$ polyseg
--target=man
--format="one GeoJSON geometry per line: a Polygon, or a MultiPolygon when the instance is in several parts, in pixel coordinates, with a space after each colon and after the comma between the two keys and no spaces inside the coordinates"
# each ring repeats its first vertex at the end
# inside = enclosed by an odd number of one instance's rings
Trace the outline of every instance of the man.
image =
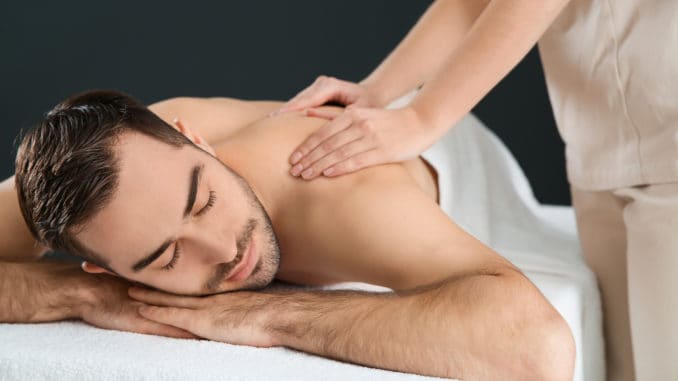
{"type": "MultiPolygon", "coordinates": [[[[2,321],[41,321],[75,317],[103,327],[181,336],[196,336],[230,343],[260,346],[282,345],[342,360],[399,371],[467,379],[572,379],[575,345],[566,323],[534,286],[515,267],[454,224],[438,206],[435,171],[420,158],[403,163],[378,166],[338,178],[307,182],[290,175],[286,155],[297,143],[325,121],[295,113],[269,118],[264,117],[281,104],[273,102],[247,102],[225,99],[172,99],[150,106],[150,110],[123,93],[96,91],[73,96],[53,109],[36,129],[24,136],[17,157],[16,187],[21,211],[32,234],[41,244],[84,257],[83,269],[98,278],[88,283],[63,264],[57,274],[35,264],[13,263],[2,269],[2,307],[9,306],[2,321]],[[396,292],[385,294],[343,291],[243,291],[263,288],[275,278],[296,284],[319,285],[350,281],[382,285],[396,292]],[[59,296],[61,303],[34,294],[52,285],[72,280],[84,289],[59,296]],[[168,124],[178,115],[196,134],[176,122],[183,135],[168,124]],[[119,277],[157,289],[130,288],[119,277]],[[31,274],[45,279],[31,285],[31,274]],[[124,306],[113,313],[111,303],[124,306]]],[[[16,257],[33,242],[17,225],[17,206],[3,204],[3,224],[15,236],[2,242],[6,256],[16,257]]]]}

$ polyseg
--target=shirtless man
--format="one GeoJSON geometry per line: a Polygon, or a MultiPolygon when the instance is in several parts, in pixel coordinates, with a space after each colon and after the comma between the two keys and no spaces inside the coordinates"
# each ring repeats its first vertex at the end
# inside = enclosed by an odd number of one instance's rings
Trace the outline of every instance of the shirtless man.
{"type": "Polygon", "coordinates": [[[104,91],[79,94],[57,106],[33,132],[29,132],[18,149],[16,181],[20,204],[29,229],[22,221],[10,181],[3,183],[1,254],[7,258],[42,255],[48,247],[82,256],[85,274],[64,263],[0,263],[2,321],[45,321],[76,317],[101,327],[176,336],[194,336],[236,344],[263,346],[285,346],[327,357],[398,371],[464,379],[571,380],[574,363],[574,343],[567,324],[535,287],[514,266],[460,228],[438,207],[435,173],[421,158],[398,164],[381,165],[344,176],[307,181],[290,175],[286,159],[296,144],[326,121],[296,113],[266,118],[281,103],[212,99],[174,98],[145,107],[125,94],[104,91]],[[251,291],[268,285],[274,278],[295,284],[320,285],[351,281],[375,284],[394,289],[394,293],[370,293],[354,291],[251,291]],[[182,134],[170,126],[178,115],[182,134]],[[128,281],[153,288],[132,287],[128,281]]]}

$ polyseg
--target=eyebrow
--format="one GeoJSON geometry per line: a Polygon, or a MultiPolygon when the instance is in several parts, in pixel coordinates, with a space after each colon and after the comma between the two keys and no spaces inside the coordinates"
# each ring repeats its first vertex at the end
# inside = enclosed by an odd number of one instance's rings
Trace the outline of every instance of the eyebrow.
{"type": "MultiPolygon", "coordinates": [[[[193,210],[196,199],[197,191],[199,185],[204,164],[198,164],[193,167],[189,179],[189,190],[186,205],[183,214],[184,219],[189,216],[190,212],[193,210]]],[[[170,238],[164,241],[157,249],[134,264],[131,269],[136,274],[147,267],[163,254],[166,249],[171,245],[174,240],[170,238]]]]}

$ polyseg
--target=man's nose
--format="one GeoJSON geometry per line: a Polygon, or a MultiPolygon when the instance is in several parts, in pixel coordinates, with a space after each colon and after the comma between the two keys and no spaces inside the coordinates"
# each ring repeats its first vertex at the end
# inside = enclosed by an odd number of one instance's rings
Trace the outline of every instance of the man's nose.
{"type": "Polygon", "coordinates": [[[213,265],[230,262],[234,260],[237,254],[237,248],[235,235],[226,231],[218,231],[217,229],[205,230],[199,233],[197,249],[199,250],[198,254],[207,265],[213,265]]]}

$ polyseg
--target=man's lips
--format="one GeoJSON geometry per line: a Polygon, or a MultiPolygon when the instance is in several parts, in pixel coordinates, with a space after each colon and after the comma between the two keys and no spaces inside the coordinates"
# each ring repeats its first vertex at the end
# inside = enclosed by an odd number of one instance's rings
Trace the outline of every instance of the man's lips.
{"type": "Polygon", "coordinates": [[[255,249],[254,237],[252,236],[250,240],[249,244],[247,248],[244,252],[243,257],[238,264],[230,273],[225,280],[230,282],[237,281],[244,279],[249,276],[253,268],[255,263],[254,259],[254,247],[255,249]]]}

